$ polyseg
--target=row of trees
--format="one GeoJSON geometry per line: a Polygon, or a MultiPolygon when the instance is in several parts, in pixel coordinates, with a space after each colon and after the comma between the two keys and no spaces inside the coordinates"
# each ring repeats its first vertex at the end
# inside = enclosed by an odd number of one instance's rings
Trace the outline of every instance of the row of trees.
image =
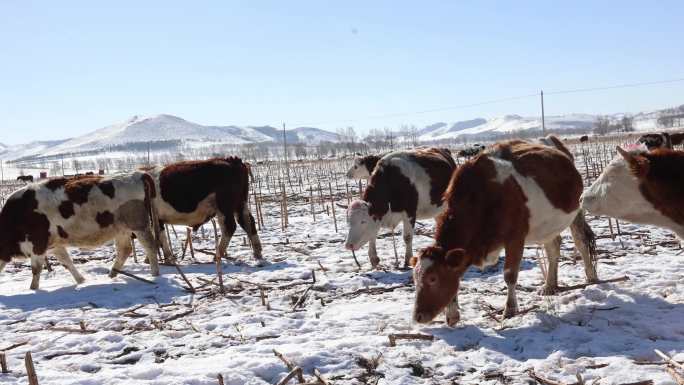
{"type": "Polygon", "coordinates": [[[594,124],[594,133],[600,135],[604,135],[610,132],[631,132],[635,131],[634,124],[634,118],[631,116],[625,116],[621,119],[617,120],[612,120],[607,117],[599,116],[596,120],[594,124]]]}

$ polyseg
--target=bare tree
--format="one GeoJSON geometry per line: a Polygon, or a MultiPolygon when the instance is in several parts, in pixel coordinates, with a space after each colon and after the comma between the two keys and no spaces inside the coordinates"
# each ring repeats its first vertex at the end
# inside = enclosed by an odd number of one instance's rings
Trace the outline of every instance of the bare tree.
{"type": "Polygon", "coordinates": [[[594,133],[600,135],[604,135],[610,131],[610,121],[609,119],[605,117],[599,116],[594,123],[594,133]]]}
{"type": "Polygon", "coordinates": [[[621,122],[622,124],[622,128],[624,132],[633,132],[634,130],[633,124],[634,118],[631,116],[627,115],[622,118],[621,122]]]}

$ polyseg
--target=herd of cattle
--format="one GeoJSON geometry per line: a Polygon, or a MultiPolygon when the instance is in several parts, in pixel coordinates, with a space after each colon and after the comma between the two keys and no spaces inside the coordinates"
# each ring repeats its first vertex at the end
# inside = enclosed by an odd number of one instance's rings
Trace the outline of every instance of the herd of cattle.
{"type": "MultiPolygon", "coordinates": [[[[673,146],[683,142],[684,134],[644,134],[635,144],[625,148],[617,147],[618,154],[586,192],[572,155],[560,140],[552,135],[535,141],[512,140],[500,142],[485,148],[458,167],[448,149],[424,148],[356,158],[347,174],[348,178],[369,179],[361,198],[350,203],[347,214],[348,232],[344,247],[355,251],[369,243],[369,256],[373,268],[380,264],[375,242],[380,228],[402,226],[405,245],[405,266],[412,265],[416,292],[413,319],[420,323],[430,322],[445,308],[447,325],[459,322],[458,292],[461,278],[471,265],[483,267],[497,262],[500,251],[505,250],[504,278],[509,290],[504,315],[509,318],[517,313],[516,283],[525,244],[542,244],[548,258],[548,271],[542,294],[551,295],[558,291],[558,264],[561,242],[560,233],[568,227],[583,259],[587,282],[599,281],[594,265],[595,241],[594,233],[585,221],[585,212],[665,227],[684,239],[684,152],[673,150],[673,146]],[[416,219],[436,218],[435,243],[413,256],[412,241],[416,219]]],[[[237,157],[199,161],[187,161],[110,176],[88,175],[53,179],[29,184],[13,193],[0,212],[0,271],[15,257],[30,258],[33,276],[30,289],[37,289],[46,253],[51,253],[68,269],[78,284],[84,280],[74,266],[66,247],[95,247],[114,240],[117,254],[110,275],[114,277],[132,251],[131,236],[137,238],[144,248],[153,275],[159,275],[158,256],[160,247],[166,258],[172,254],[163,224],[182,225],[197,228],[216,216],[221,230],[218,255],[223,255],[238,224],[248,234],[255,259],[262,259],[261,243],[248,205],[250,166],[237,157]]]]}

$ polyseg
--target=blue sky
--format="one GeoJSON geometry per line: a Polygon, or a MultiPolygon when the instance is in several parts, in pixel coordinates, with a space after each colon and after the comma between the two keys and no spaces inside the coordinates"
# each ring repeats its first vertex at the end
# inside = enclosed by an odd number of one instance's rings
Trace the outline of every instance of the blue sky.
{"type": "MultiPolygon", "coordinates": [[[[368,129],[496,116],[506,114],[539,115],[539,101],[532,98],[502,103],[421,114],[409,113],[533,93],[543,88],[548,91],[677,78],[684,78],[684,1],[639,2],[635,1],[446,1],[442,2],[366,1],[250,1],[236,2],[126,1],[106,2],[0,0],[0,142],[10,144],[74,136],[123,120],[132,115],[174,114],[201,124],[278,125],[285,121],[290,126],[309,124],[328,129],[352,125],[361,133],[368,129]],[[392,113],[408,113],[399,117],[364,119],[392,113]]],[[[684,82],[663,85],[547,97],[546,114],[632,112],[684,104],[684,82]]]]}

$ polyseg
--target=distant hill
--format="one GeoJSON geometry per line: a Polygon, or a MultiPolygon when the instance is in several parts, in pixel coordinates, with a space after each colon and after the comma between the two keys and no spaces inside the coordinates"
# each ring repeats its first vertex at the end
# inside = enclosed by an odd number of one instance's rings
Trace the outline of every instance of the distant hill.
{"type": "MultiPolygon", "coordinates": [[[[25,159],[34,160],[39,157],[54,157],[64,154],[79,154],[103,151],[139,151],[150,145],[155,149],[174,148],[185,145],[195,147],[265,143],[282,143],[283,137],[282,129],[270,126],[211,126],[194,123],[173,115],[163,114],[150,117],[134,116],[122,122],[101,128],[81,136],[64,140],[48,141],[37,141],[26,144],[9,146],[0,143],[0,159],[7,160],[25,159]]],[[[525,117],[517,115],[506,115],[489,119],[479,118],[451,123],[439,122],[428,125],[417,131],[419,141],[428,141],[451,140],[467,136],[484,139],[501,137],[502,134],[521,133],[541,129],[541,117],[525,117]]],[[[598,115],[582,114],[569,114],[546,117],[546,128],[552,131],[574,133],[591,131],[598,115]]],[[[322,142],[340,142],[340,137],[335,133],[313,127],[298,127],[284,131],[288,143],[304,143],[308,145],[316,145],[322,142]]],[[[674,109],[665,109],[632,115],[634,128],[638,131],[652,130],[657,128],[657,118],[663,112],[674,111],[674,109]]],[[[617,113],[603,116],[616,121],[626,115],[617,113]]],[[[397,139],[402,140],[401,134],[397,132],[397,139]]]]}
{"type": "MultiPolygon", "coordinates": [[[[0,159],[9,160],[56,156],[61,154],[80,153],[112,149],[122,150],[127,148],[138,149],[146,142],[175,144],[181,142],[191,142],[194,147],[210,146],[220,144],[236,144],[282,142],[283,131],[269,126],[207,126],[191,122],[173,115],[164,114],[151,117],[134,116],[120,123],[113,124],[74,138],[56,141],[44,141],[12,146],[0,146],[0,159]]],[[[322,141],[339,141],[339,135],[321,129],[309,127],[300,127],[286,130],[287,142],[294,143],[318,144],[322,141]]]]}

